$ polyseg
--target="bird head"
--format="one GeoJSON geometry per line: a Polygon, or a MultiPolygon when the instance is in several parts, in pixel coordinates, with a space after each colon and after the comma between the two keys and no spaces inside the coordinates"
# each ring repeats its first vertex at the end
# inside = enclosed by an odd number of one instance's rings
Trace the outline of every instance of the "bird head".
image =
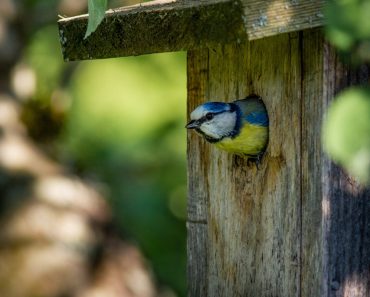
{"type": "Polygon", "coordinates": [[[212,142],[216,142],[221,140],[225,137],[233,136],[238,132],[239,118],[239,110],[237,106],[232,103],[214,102],[207,102],[197,107],[190,115],[190,120],[186,127],[188,129],[195,129],[199,133],[203,135],[207,141],[212,142]]]}

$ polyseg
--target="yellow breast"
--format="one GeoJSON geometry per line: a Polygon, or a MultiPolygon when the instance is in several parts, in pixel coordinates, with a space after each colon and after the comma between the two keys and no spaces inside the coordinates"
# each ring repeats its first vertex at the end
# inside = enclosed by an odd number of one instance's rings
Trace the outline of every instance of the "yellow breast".
{"type": "Polygon", "coordinates": [[[263,126],[251,125],[247,123],[241,128],[240,134],[233,138],[226,138],[214,144],[219,148],[232,153],[243,155],[258,155],[265,147],[267,143],[268,137],[268,128],[263,126]]]}

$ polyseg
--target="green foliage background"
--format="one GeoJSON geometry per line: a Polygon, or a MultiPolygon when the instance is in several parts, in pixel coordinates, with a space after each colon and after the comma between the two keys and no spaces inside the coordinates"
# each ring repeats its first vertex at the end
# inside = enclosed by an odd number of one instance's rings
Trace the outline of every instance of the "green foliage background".
{"type": "MultiPolygon", "coordinates": [[[[323,126],[323,139],[324,147],[333,160],[345,167],[349,173],[357,177],[359,181],[366,185],[370,184],[370,90],[369,81],[364,85],[350,87],[338,94],[335,99],[329,110],[323,126]]],[[[359,67],[360,64],[365,65],[370,62],[370,1],[366,0],[330,0],[327,5],[325,14],[327,19],[326,34],[328,39],[337,49],[341,53],[343,62],[351,64],[352,67],[359,67]]]]}
{"type": "MultiPolygon", "coordinates": [[[[186,171],[185,164],[186,132],[184,128],[186,107],[186,84],[185,53],[171,53],[128,58],[87,61],[79,63],[64,63],[61,56],[56,25],[43,27],[34,34],[26,50],[25,61],[35,72],[37,77],[37,88],[33,99],[39,110],[50,109],[57,115],[63,114],[56,141],[52,139],[47,140],[45,145],[62,162],[70,165],[71,170],[87,178],[102,182],[113,210],[115,227],[124,238],[136,243],[144,253],[153,269],[160,286],[170,288],[179,296],[185,296],[186,232],[185,224],[186,206],[186,171]]],[[[48,134],[40,133],[40,129],[50,129],[50,123],[45,123],[45,127],[38,127],[36,131],[30,131],[36,138],[48,134]]],[[[29,114],[35,114],[33,109],[29,114]]],[[[31,119],[26,115],[26,121],[31,119]]]]}
{"type": "Polygon", "coordinates": [[[181,54],[167,54],[80,63],[71,81],[70,90],[73,101],[67,122],[63,145],[82,169],[88,173],[94,173],[109,186],[112,205],[116,215],[116,222],[121,231],[137,241],[151,261],[159,278],[175,287],[178,292],[184,292],[185,272],[185,212],[186,207],[185,174],[185,142],[186,138],[184,126],[185,120],[185,55],[181,54]]]}

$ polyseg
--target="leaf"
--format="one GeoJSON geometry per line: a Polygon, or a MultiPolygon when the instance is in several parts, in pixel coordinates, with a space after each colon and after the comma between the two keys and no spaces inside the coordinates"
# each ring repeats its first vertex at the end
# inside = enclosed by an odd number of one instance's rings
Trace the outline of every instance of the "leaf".
{"type": "Polygon", "coordinates": [[[325,13],[327,23],[326,30],[326,35],[329,41],[343,54],[354,59],[353,62],[370,61],[370,56],[368,53],[368,46],[367,44],[370,39],[370,1],[366,0],[328,0],[327,3],[325,13]]]}
{"type": "Polygon", "coordinates": [[[325,151],[329,154],[332,159],[346,168],[348,172],[355,176],[364,184],[370,184],[370,87],[352,87],[340,93],[336,98],[329,108],[326,120],[323,126],[323,142],[325,151]]]}
{"type": "Polygon", "coordinates": [[[107,0],[88,0],[88,11],[89,15],[88,20],[88,24],[86,32],[84,38],[85,40],[92,33],[95,31],[103,19],[105,14],[105,12],[107,5],[107,0]]]}

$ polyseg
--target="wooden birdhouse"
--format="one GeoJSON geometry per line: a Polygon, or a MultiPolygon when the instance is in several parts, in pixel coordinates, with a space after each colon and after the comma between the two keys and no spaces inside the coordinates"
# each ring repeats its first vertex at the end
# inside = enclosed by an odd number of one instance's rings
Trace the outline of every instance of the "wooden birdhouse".
{"type": "Polygon", "coordinates": [[[321,27],[324,23],[322,8],[325,1],[279,0],[190,0],[164,1],[160,0],[108,11],[99,28],[89,38],[84,39],[87,23],[87,15],[59,20],[60,38],[65,61],[117,57],[183,50],[187,50],[187,87],[189,112],[205,101],[232,101],[253,93],[262,97],[268,109],[270,121],[269,143],[263,160],[258,169],[240,158],[214,148],[192,132],[188,133],[188,245],[188,295],[192,297],[267,297],[370,296],[370,194],[329,160],[322,150],[321,125],[329,103],[337,92],[350,84],[369,80],[369,68],[363,67],[355,71],[342,64],[335,50],[325,41],[321,27]]]}

